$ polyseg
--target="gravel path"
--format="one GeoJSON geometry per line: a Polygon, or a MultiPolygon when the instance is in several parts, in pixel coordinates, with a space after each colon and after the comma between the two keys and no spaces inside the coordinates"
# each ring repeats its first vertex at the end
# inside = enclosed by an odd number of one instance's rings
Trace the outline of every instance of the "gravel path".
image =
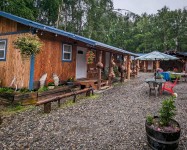
{"type": "MultiPolygon", "coordinates": [[[[82,99],[72,106],[61,108],[57,108],[55,104],[51,113],[49,114],[43,114],[42,111],[43,110],[42,106],[5,118],[3,123],[0,127],[0,149],[7,149],[20,150],[24,149],[41,150],[53,149],[72,150],[83,150],[87,149],[92,150],[98,149],[107,150],[113,149],[120,150],[147,150],[151,149],[147,145],[144,126],[145,120],[147,114],[154,114],[156,115],[161,102],[164,98],[168,97],[168,94],[164,94],[156,98],[154,95],[148,97],[148,85],[145,81],[145,79],[151,77],[152,74],[148,73],[141,73],[139,77],[124,83],[125,84],[119,84],[113,88],[103,93],[96,99],[90,98],[86,99],[82,99]]],[[[187,126],[186,122],[187,118],[187,82],[177,84],[175,88],[176,93],[178,93],[178,97],[176,100],[177,113],[176,120],[180,123],[182,130],[179,150],[187,150],[187,126]]]]}

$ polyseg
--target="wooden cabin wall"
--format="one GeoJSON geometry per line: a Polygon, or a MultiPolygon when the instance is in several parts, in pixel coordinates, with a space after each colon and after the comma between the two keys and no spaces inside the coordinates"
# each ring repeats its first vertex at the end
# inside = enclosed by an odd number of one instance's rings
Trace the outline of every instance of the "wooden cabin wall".
{"type": "Polygon", "coordinates": [[[175,60],[171,60],[167,61],[160,61],[160,67],[165,71],[173,71],[174,68],[177,68],[179,72],[182,72],[184,68],[184,65],[185,63],[181,61],[175,60]]]}
{"type": "Polygon", "coordinates": [[[70,62],[66,62],[62,61],[62,54],[63,42],[67,43],[62,39],[63,38],[57,37],[55,39],[54,35],[48,34],[45,33],[44,35],[40,36],[41,39],[43,43],[42,50],[36,57],[35,59],[34,72],[34,81],[39,81],[39,80],[43,74],[47,73],[47,80],[52,79],[53,79],[52,75],[53,73],[57,74],[60,79],[64,81],[71,77],[73,77],[74,79],[76,72],[76,50],[77,46],[72,45],[72,61],[70,62]]]}
{"type": "Polygon", "coordinates": [[[0,17],[0,33],[14,32],[17,31],[17,23],[11,20],[7,19],[3,17],[0,17]]]}
{"type": "MultiPolygon", "coordinates": [[[[2,86],[9,87],[14,77],[16,78],[16,83],[18,87],[19,88],[26,87],[27,89],[29,85],[30,73],[30,59],[24,60],[22,58],[20,54],[19,50],[14,48],[13,41],[19,36],[24,36],[24,34],[19,34],[21,35],[15,34],[14,35],[10,35],[0,36],[0,39],[7,39],[7,47],[6,60],[4,61],[0,61],[0,79],[2,82],[2,86]]],[[[13,31],[13,27],[11,30],[13,31]]]]}

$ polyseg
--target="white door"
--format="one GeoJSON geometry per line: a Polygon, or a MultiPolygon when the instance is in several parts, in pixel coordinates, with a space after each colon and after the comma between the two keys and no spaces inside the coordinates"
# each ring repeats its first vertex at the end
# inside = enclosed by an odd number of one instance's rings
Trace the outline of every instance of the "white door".
{"type": "Polygon", "coordinates": [[[76,62],[76,79],[85,78],[87,77],[87,68],[86,55],[87,49],[82,47],[77,47],[76,62]]]}
{"type": "Polygon", "coordinates": [[[153,61],[148,61],[148,70],[153,70],[153,61]]]}

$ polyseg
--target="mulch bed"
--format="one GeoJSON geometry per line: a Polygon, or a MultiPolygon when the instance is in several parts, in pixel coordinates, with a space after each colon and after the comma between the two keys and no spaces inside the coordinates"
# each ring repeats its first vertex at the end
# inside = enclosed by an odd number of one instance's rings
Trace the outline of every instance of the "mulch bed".
{"type": "MultiPolygon", "coordinates": [[[[145,131],[145,123],[146,115],[150,114],[157,115],[158,113],[158,109],[161,105],[161,101],[170,95],[166,93],[155,98],[154,93],[149,97],[149,89],[148,84],[144,82],[146,78],[152,77],[152,73],[141,73],[139,77],[126,82],[123,84],[118,84],[111,89],[102,93],[97,99],[91,98],[84,98],[75,103],[73,106],[62,108],[57,108],[56,104],[53,105],[53,109],[50,114],[42,114],[43,110],[42,106],[20,113],[7,117],[3,117],[3,122],[0,126],[0,150],[3,149],[31,149],[35,150],[40,149],[104,149],[117,149],[122,150],[126,149],[133,150],[149,150],[147,143],[145,131]]],[[[180,142],[179,146],[179,150],[185,150],[187,147],[187,122],[186,124],[187,116],[187,82],[182,82],[176,85],[174,90],[178,95],[175,103],[178,111],[175,119],[179,122],[182,129],[180,142]]]]}

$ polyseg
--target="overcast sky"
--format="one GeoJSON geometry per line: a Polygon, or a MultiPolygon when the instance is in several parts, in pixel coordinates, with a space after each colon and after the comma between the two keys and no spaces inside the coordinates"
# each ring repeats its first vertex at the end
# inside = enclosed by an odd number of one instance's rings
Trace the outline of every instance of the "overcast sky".
{"type": "MultiPolygon", "coordinates": [[[[169,7],[170,9],[171,10],[180,9],[178,8],[183,9],[186,5],[186,10],[187,8],[187,0],[113,0],[114,8],[116,9],[120,8],[121,9],[126,9],[140,15],[145,12],[149,14],[156,14],[157,12],[157,10],[159,10],[165,6],[169,7]]],[[[125,11],[120,11],[121,13],[125,13],[125,11]]]]}

